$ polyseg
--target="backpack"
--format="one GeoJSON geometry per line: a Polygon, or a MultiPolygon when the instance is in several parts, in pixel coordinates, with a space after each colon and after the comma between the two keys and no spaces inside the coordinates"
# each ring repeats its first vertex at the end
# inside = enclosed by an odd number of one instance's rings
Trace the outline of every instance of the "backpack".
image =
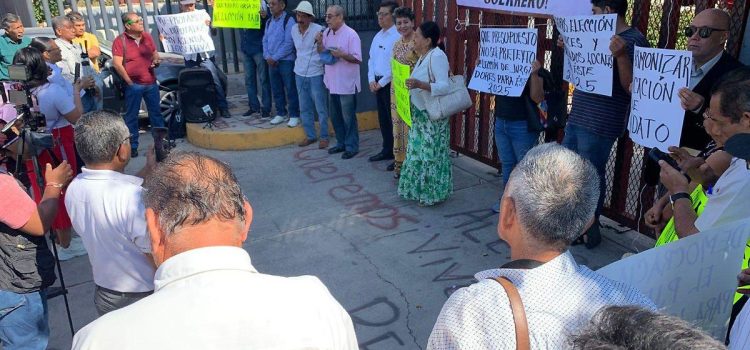
{"type": "MultiPolygon", "coordinates": [[[[284,11],[284,15],[286,16],[283,23],[283,27],[286,32],[287,23],[288,23],[290,19],[292,19],[294,23],[292,25],[296,24],[296,20],[293,15],[286,11],[284,11]]],[[[273,18],[272,15],[266,22],[266,29],[268,28],[273,18]]],[[[292,54],[296,56],[296,49],[293,44],[292,47],[292,54]]]]}
{"type": "Polygon", "coordinates": [[[567,120],[567,96],[565,92],[555,84],[551,73],[545,69],[540,69],[538,75],[543,79],[544,99],[540,104],[535,104],[528,95],[526,99],[528,130],[535,132],[547,129],[551,130],[564,128],[567,120]]]}

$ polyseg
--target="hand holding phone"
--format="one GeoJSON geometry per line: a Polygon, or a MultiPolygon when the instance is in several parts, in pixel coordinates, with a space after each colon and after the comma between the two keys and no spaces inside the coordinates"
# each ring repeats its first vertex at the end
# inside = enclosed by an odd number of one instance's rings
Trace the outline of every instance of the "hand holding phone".
{"type": "Polygon", "coordinates": [[[154,149],[157,162],[162,162],[167,157],[170,152],[172,147],[168,139],[168,129],[165,127],[154,127],[152,129],[154,140],[154,149]]]}

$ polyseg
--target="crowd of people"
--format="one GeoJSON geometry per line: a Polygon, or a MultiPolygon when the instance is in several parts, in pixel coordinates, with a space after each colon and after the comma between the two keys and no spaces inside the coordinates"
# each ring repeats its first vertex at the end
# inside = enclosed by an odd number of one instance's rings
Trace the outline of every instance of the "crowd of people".
{"type": "MultiPolygon", "coordinates": [[[[8,13],[1,20],[5,33],[0,39],[0,80],[8,80],[8,65],[26,65],[31,76],[26,84],[44,115],[54,146],[24,163],[28,189],[11,175],[10,156],[0,169],[0,341],[4,349],[45,349],[49,332],[45,292],[55,281],[54,260],[44,236],[51,229],[64,247],[73,231],[81,237],[93,270],[95,308],[100,317],[79,331],[73,339],[73,349],[178,348],[356,349],[358,345],[351,318],[316,276],[282,277],[258,273],[243,247],[254,213],[229,165],[197,152],[176,152],[157,166],[152,149],[146,152],[146,165],[135,175],[124,174],[131,158],[139,155],[138,109],[144,99],[152,127],[163,126],[154,69],[160,64],[159,52],[136,12],[122,14],[124,32],[113,41],[113,68],[124,84],[125,115],[101,110],[101,83],[96,74],[80,77],[75,73],[101,55],[95,36],[86,32],[82,15],[74,12],[52,19],[55,38],[26,38],[20,17],[8,13]]],[[[475,274],[477,283],[454,292],[443,306],[428,340],[427,349],[519,348],[632,349],[670,348],[741,349],[750,346],[750,307],[745,307],[748,290],[738,290],[724,344],[676,317],[663,315],[649,298],[633,287],[611,280],[574,261],[569,246],[583,243],[590,249],[600,244],[599,219],[605,193],[605,167],[613,144],[625,131],[629,110],[634,48],[650,46],[645,36],[626,22],[627,0],[592,0],[592,15],[617,14],[616,33],[609,44],[613,59],[612,97],[575,90],[563,142],[538,144],[541,130],[529,124],[527,104],[538,105],[556,88],[540,60],[532,62],[530,77],[520,97],[495,96],[495,141],[502,168],[501,196],[492,209],[499,214],[497,235],[510,246],[510,263],[475,274]]],[[[684,32],[694,59],[689,86],[678,92],[685,117],[680,144],[668,149],[679,169],[662,160],[656,168],[664,193],[645,216],[645,222],[660,233],[657,246],[748,217],[743,201],[750,193],[750,71],[725,51],[730,17],[719,9],[708,9],[696,15],[684,32]]],[[[290,15],[283,0],[261,2],[261,29],[243,30],[241,39],[249,107],[245,115],[305,129],[300,148],[312,145],[348,160],[360,153],[356,109],[363,60],[360,36],[346,24],[343,6],[329,5],[324,16],[327,28],[317,24],[312,4],[302,0],[290,15]],[[328,119],[335,132],[336,144],[329,148],[328,119]]],[[[450,93],[450,67],[436,22],[416,23],[414,12],[392,0],[383,0],[377,10],[379,30],[371,43],[367,65],[369,89],[376,99],[383,148],[368,161],[393,161],[388,168],[398,180],[397,194],[424,207],[447,201],[453,190],[449,119],[433,118],[426,109],[432,98],[450,93]],[[410,116],[398,115],[391,60],[409,66],[410,116]]],[[[212,52],[184,54],[186,66],[207,68],[216,86],[220,115],[230,117],[223,83],[212,52]]],[[[738,286],[750,285],[750,270],[745,256],[738,286]]],[[[180,0],[181,12],[196,11],[195,0],[180,0]]],[[[211,17],[206,15],[206,30],[211,30],[211,17]]]]}

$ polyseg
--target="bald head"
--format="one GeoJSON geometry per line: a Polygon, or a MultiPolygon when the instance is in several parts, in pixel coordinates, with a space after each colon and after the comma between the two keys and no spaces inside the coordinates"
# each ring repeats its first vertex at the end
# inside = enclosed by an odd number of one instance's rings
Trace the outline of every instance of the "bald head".
{"type": "Polygon", "coordinates": [[[729,35],[730,17],[725,11],[719,9],[711,8],[703,11],[694,17],[691,23],[692,34],[688,39],[688,50],[692,52],[696,65],[701,66],[723,52],[729,35]]]}
{"type": "Polygon", "coordinates": [[[720,29],[724,29],[728,30],[730,25],[731,20],[729,14],[725,11],[720,9],[714,8],[710,8],[702,11],[697,15],[696,14],[695,19],[706,23],[710,23],[712,27],[720,29]]]}

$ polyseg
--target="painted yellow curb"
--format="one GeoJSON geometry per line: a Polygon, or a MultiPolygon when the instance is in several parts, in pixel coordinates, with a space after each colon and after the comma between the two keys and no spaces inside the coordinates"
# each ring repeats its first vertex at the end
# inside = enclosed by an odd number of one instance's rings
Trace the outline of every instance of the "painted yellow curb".
{"type": "MultiPolygon", "coordinates": [[[[216,150],[243,150],[264,149],[296,144],[302,140],[305,136],[302,127],[289,128],[284,125],[270,129],[266,129],[254,128],[243,131],[218,131],[203,128],[203,124],[199,123],[187,123],[187,140],[192,144],[202,148],[216,150]]],[[[368,111],[357,114],[358,127],[359,131],[365,131],[379,128],[378,117],[376,111],[368,111]]],[[[332,127],[330,131],[331,137],[333,134],[332,127]]]]}

